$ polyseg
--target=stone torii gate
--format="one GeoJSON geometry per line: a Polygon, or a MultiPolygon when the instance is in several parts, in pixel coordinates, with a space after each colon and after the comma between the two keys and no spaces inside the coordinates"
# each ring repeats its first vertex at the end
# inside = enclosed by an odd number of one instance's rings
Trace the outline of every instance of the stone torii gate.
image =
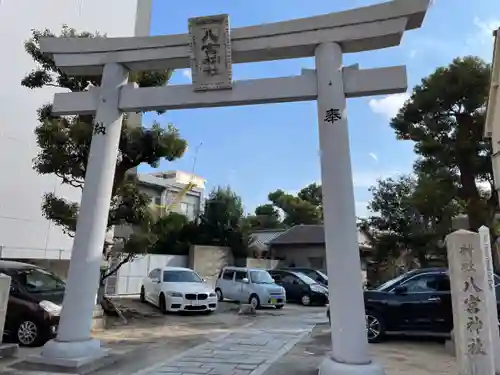
{"type": "Polygon", "coordinates": [[[41,40],[41,51],[52,56],[60,70],[73,75],[102,75],[102,85],[87,92],[55,94],[53,112],[57,115],[95,114],[94,130],[69,271],[67,285],[57,338],[45,344],[39,359],[47,363],[75,365],[89,362],[106,355],[99,342],[90,337],[92,315],[98,283],[102,244],[104,240],[123,113],[131,112],[245,105],[317,100],[327,262],[329,285],[332,334],[332,353],[321,365],[320,374],[383,374],[382,368],[372,362],[368,353],[353,188],[345,98],[405,92],[407,88],[405,65],[362,70],[356,65],[343,68],[341,55],[399,45],[404,32],[421,26],[431,0],[394,0],[388,2],[356,9],[307,18],[233,29],[229,32],[227,15],[190,19],[190,34],[144,37],[85,39],[50,38],[41,40]],[[231,64],[307,57],[315,56],[316,67],[297,76],[239,81],[232,82],[231,64]],[[135,84],[127,84],[128,72],[185,68],[192,68],[193,84],[139,89],[135,84]]]}

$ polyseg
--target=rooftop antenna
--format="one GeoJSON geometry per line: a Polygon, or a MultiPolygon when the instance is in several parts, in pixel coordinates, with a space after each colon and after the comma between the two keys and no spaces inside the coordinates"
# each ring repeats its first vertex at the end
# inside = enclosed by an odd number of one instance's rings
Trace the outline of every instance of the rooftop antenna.
{"type": "Polygon", "coordinates": [[[196,147],[193,161],[192,174],[194,176],[195,169],[197,160],[198,154],[200,148],[203,144],[203,142],[200,142],[196,147]]]}

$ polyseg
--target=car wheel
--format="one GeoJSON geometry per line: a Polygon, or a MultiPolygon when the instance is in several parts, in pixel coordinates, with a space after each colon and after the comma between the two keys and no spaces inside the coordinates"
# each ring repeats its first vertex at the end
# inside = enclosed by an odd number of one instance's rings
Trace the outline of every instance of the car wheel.
{"type": "Polygon", "coordinates": [[[378,313],[371,311],[367,311],[365,315],[367,333],[368,343],[376,343],[382,341],[385,335],[385,325],[382,319],[378,313]]]}
{"type": "Polygon", "coordinates": [[[18,325],[16,331],[16,339],[18,343],[22,346],[31,347],[40,346],[43,342],[43,337],[41,337],[41,329],[39,325],[35,321],[28,319],[21,321],[18,325]]]}
{"type": "Polygon", "coordinates": [[[222,292],[218,287],[215,291],[216,294],[219,302],[223,301],[224,298],[222,292]]]}
{"type": "Polygon", "coordinates": [[[145,290],[144,286],[141,287],[140,296],[140,301],[141,303],[145,303],[146,302],[145,295],[145,290]]]}
{"type": "Polygon", "coordinates": [[[308,295],[306,294],[301,297],[301,304],[305,306],[307,306],[311,305],[311,297],[308,295]]]}
{"type": "Polygon", "coordinates": [[[281,309],[285,306],[283,305],[276,305],[276,307],[275,305],[276,309],[281,309]]]}
{"type": "Polygon", "coordinates": [[[258,296],[254,294],[252,295],[251,295],[249,300],[249,304],[256,309],[260,307],[260,301],[258,296]]]}
{"type": "Polygon", "coordinates": [[[159,297],[159,304],[158,302],[159,309],[162,314],[166,314],[167,312],[166,306],[166,302],[165,297],[163,293],[161,293],[159,297]]]}

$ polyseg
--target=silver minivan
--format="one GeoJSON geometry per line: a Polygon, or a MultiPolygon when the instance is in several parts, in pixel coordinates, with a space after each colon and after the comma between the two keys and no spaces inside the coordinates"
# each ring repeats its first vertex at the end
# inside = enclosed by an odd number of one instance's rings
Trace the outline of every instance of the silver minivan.
{"type": "Polygon", "coordinates": [[[274,306],[278,309],[283,308],[286,302],[286,294],[284,288],[276,284],[271,276],[266,270],[237,267],[225,267],[220,272],[215,285],[215,291],[220,301],[227,299],[250,304],[256,308],[263,306],[274,306]]]}

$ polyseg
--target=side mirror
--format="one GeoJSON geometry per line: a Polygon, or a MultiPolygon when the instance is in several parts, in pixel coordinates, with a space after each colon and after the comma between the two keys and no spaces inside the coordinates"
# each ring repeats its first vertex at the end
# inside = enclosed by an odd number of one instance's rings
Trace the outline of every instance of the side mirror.
{"type": "Polygon", "coordinates": [[[276,283],[276,281],[273,277],[272,279],[272,282],[275,283],[276,283]]]}
{"type": "Polygon", "coordinates": [[[249,283],[249,279],[247,278],[243,278],[242,281],[244,283],[249,283]]]}
{"type": "Polygon", "coordinates": [[[406,293],[407,292],[407,288],[404,286],[397,286],[396,288],[395,286],[394,293],[398,295],[402,295],[406,293]]]}

